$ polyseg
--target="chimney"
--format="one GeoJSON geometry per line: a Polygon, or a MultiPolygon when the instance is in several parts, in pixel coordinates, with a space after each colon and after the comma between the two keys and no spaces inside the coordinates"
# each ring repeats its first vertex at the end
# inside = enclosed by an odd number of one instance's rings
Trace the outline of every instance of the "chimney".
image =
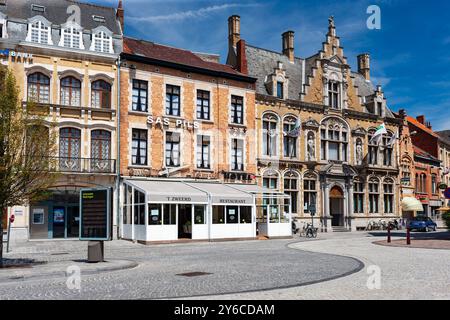
{"type": "Polygon", "coordinates": [[[116,18],[120,21],[122,32],[123,34],[124,32],[124,12],[122,0],[119,0],[119,2],[116,14],[116,18]]]}
{"type": "Polygon", "coordinates": [[[237,44],[237,67],[238,71],[244,74],[248,74],[248,66],[247,61],[245,48],[246,48],[245,40],[240,40],[237,44]]]}
{"type": "Polygon", "coordinates": [[[416,118],[419,123],[423,125],[425,125],[425,116],[423,115],[421,115],[416,118]]]}
{"type": "Polygon", "coordinates": [[[363,75],[366,80],[370,80],[370,55],[367,53],[363,54],[362,54],[357,57],[358,61],[358,72],[363,75]]]}
{"type": "Polygon", "coordinates": [[[282,34],[282,46],[283,54],[289,58],[290,62],[294,63],[294,32],[292,31],[288,31],[282,34]]]}
{"type": "Polygon", "coordinates": [[[234,16],[229,17],[228,21],[229,33],[229,47],[232,48],[230,47],[236,48],[238,43],[240,39],[240,16],[236,15],[232,15],[234,16]]]}

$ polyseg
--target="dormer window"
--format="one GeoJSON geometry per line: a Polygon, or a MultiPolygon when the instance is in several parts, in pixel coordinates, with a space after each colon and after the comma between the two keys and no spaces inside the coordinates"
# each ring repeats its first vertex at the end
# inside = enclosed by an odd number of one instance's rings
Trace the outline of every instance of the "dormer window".
{"type": "Polygon", "coordinates": [[[107,33],[103,31],[99,31],[93,35],[91,50],[94,51],[104,53],[112,53],[112,37],[107,34],[107,33]]]}
{"type": "MultiPolygon", "coordinates": [[[[42,44],[51,45],[53,44],[51,38],[51,29],[50,24],[45,22],[41,20],[35,20],[31,22],[30,21],[28,35],[26,40],[30,42],[42,44]]],[[[40,18],[43,19],[45,18],[40,18]]]]}
{"type": "Polygon", "coordinates": [[[83,43],[82,40],[82,32],[79,28],[74,26],[72,26],[61,29],[61,39],[59,45],[67,48],[84,49],[83,43]]]}
{"type": "Polygon", "coordinates": [[[339,100],[340,100],[339,93],[339,83],[334,81],[330,81],[328,84],[328,91],[329,103],[329,107],[333,109],[340,109],[340,105],[339,100]]]}
{"type": "Polygon", "coordinates": [[[279,99],[283,99],[284,97],[284,83],[279,81],[277,83],[277,96],[279,99]]]}
{"type": "Polygon", "coordinates": [[[383,106],[382,102],[376,102],[376,114],[381,117],[383,116],[383,106]]]}

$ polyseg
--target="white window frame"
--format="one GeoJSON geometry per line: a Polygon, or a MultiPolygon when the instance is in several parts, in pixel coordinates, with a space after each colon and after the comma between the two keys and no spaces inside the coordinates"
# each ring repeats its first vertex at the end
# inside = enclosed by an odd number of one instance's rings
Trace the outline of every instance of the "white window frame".
{"type": "Polygon", "coordinates": [[[65,23],[67,24],[61,26],[61,37],[58,45],[61,47],[67,48],[78,49],[84,50],[85,49],[83,41],[83,32],[82,27],[75,23],[65,23]],[[79,32],[79,46],[77,47],[74,46],[74,31],[79,32]],[[66,34],[70,36],[70,45],[69,47],[65,46],[65,38],[66,34]]]}
{"type": "Polygon", "coordinates": [[[48,45],[53,45],[52,36],[52,29],[51,24],[48,20],[41,16],[36,16],[28,20],[28,31],[26,39],[27,42],[29,42],[48,45]],[[36,42],[32,41],[32,31],[36,28],[32,26],[36,23],[38,23],[38,42],[36,42]],[[44,32],[46,32],[42,29],[43,27],[47,28],[47,43],[43,43],[41,39],[43,31],[44,32]]]}
{"type": "Polygon", "coordinates": [[[1,13],[0,14],[0,23],[2,26],[2,37],[0,37],[0,38],[4,39],[8,38],[7,29],[7,20],[5,15],[1,13]]]}
{"type": "Polygon", "coordinates": [[[113,35],[111,31],[110,31],[106,28],[102,26],[92,30],[92,33],[90,51],[101,53],[107,53],[112,54],[114,53],[112,37],[113,35]],[[101,41],[100,48],[101,46],[101,51],[97,51],[96,48],[96,41],[101,41]],[[105,41],[108,41],[109,49],[108,51],[105,51],[104,48],[105,41]],[[100,40],[98,37],[100,34],[100,40]]]}

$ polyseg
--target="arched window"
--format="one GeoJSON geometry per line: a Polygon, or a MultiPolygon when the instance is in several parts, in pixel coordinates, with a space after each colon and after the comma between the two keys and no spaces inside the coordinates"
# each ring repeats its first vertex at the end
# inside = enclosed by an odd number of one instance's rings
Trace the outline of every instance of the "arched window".
{"type": "Polygon", "coordinates": [[[91,96],[91,103],[93,108],[99,108],[110,109],[111,107],[111,85],[105,81],[103,80],[98,80],[93,82],[92,81],[91,96]]]}
{"type": "Polygon", "coordinates": [[[356,178],[354,181],[353,193],[354,199],[354,213],[358,214],[362,214],[364,213],[365,201],[364,202],[365,196],[365,185],[364,180],[360,178],[356,178]]]}
{"type": "Polygon", "coordinates": [[[432,194],[437,194],[437,177],[434,173],[432,176],[432,194]]]}
{"type": "Polygon", "coordinates": [[[81,167],[81,130],[74,128],[60,128],[59,147],[60,167],[61,171],[80,171],[81,167]]]}
{"type": "Polygon", "coordinates": [[[92,40],[92,45],[91,50],[94,51],[104,53],[112,53],[112,37],[107,35],[104,31],[101,31],[94,34],[92,40]]]}
{"type": "Polygon", "coordinates": [[[377,142],[372,141],[374,135],[376,131],[375,129],[371,129],[370,131],[369,129],[368,140],[368,164],[371,165],[378,165],[378,158],[379,150],[379,146],[377,142]]]}
{"type": "Polygon", "coordinates": [[[312,206],[316,206],[316,211],[317,209],[317,176],[312,173],[308,173],[304,175],[303,186],[304,209],[304,213],[309,213],[311,205],[312,206]]]}
{"type": "Polygon", "coordinates": [[[98,172],[109,172],[111,168],[111,162],[110,164],[111,154],[111,132],[104,130],[93,130],[91,133],[91,170],[98,172]]]}
{"type": "Polygon", "coordinates": [[[394,183],[392,179],[385,179],[383,184],[384,198],[384,213],[387,214],[393,214],[394,212],[394,183]]]}
{"type": "Polygon", "coordinates": [[[294,117],[290,116],[284,119],[283,124],[283,128],[284,136],[283,140],[284,150],[284,154],[283,154],[285,158],[298,158],[297,150],[297,146],[298,138],[300,134],[300,124],[298,119],[294,117]]]}
{"type": "Polygon", "coordinates": [[[410,186],[411,184],[411,162],[408,158],[404,158],[402,161],[401,166],[402,174],[402,178],[401,182],[403,186],[410,186]]]}
{"type": "Polygon", "coordinates": [[[427,193],[426,187],[427,183],[427,179],[426,174],[422,173],[420,176],[420,191],[418,192],[423,193],[425,193],[423,194],[427,193]]]}
{"type": "Polygon", "coordinates": [[[348,127],[342,120],[334,118],[330,118],[322,123],[321,132],[321,148],[322,160],[338,161],[343,162],[347,162],[348,160],[347,152],[348,148],[348,127]]]}
{"type": "Polygon", "coordinates": [[[382,150],[383,160],[383,165],[386,166],[392,166],[393,146],[392,144],[391,146],[391,142],[393,138],[393,134],[389,132],[388,134],[383,136],[383,146],[382,150]]]}
{"type": "MultiPolygon", "coordinates": [[[[290,171],[284,174],[284,193],[290,196],[291,198],[291,213],[296,214],[298,213],[299,188],[299,174],[293,171],[290,171]]],[[[289,212],[289,201],[287,198],[285,201],[285,212],[289,212]]]]}
{"type": "Polygon", "coordinates": [[[65,28],[61,29],[61,37],[60,46],[66,47],[67,48],[84,49],[84,47],[82,41],[82,31],[77,27],[72,26],[65,28]]]}
{"type": "Polygon", "coordinates": [[[277,156],[277,151],[278,129],[278,117],[273,114],[265,114],[263,118],[263,156],[277,156]]]}
{"type": "Polygon", "coordinates": [[[39,72],[37,72],[28,76],[28,96],[30,100],[39,103],[50,103],[50,78],[39,72]]]}
{"type": "Polygon", "coordinates": [[[380,188],[380,184],[379,180],[375,178],[371,178],[369,181],[369,213],[374,214],[378,214],[379,212],[380,188]]]}
{"type": "Polygon", "coordinates": [[[81,106],[81,81],[71,76],[61,79],[61,104],[68,106],[81,106]]]}

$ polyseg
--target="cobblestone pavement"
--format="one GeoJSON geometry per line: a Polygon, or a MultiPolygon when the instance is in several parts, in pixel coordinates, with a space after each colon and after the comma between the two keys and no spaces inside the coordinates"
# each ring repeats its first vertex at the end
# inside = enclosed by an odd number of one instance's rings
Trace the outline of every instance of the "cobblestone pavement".
{"type": "MultiPolygon", "coordinates": [[[[297,286],[337,278],[360,270],[363,266],[357,259],[327,254],[301,251],[288,246],[297,241],[275,240],[271,241],[256,241],[213,243],[198,243],[152,246],[145,246],[123,241],[114,241],[105,245],[106,258],[136,261],[139,265],[135,269],[101,273],[96,275],[81,275],[81,291],[67,289],[66,278],[28,280],[11,283],[0,283],[0,300],[7,299],[138,299],[173,298],[252,291],[259,291],[276,288],[297,286]],[[187,277],[178,275],[190,272],[203,272],[209,274],[196,277],[187,277]]],[[[45,261],[50,265],[60,262],[86,259],[87,244],[76,241],[54,241],[52,242],[29,242],[15,245],[12,252],[6,255],[7,259],[27,258],[45,261]]]]}
{"type": "Polygon", "coordinates": [[[248,300],[257,299],[265,300],[302,299],[378,299],[411,300],[450,299],[450,250],[440,250],[390,247],[380,246],[372,243],[382,238],[369,237],[365,234],[351,233],[339,235],[321,235],[322,241],[296,243],[289,246],[297,249],[348,256],[361,260],[365,265],[364,269],[347,277],[303,287],[292,288],[247,294],[225,295],[220,296],[198,297],[198,299],[244,299],[248,300]],[[367,284],[369,277],[370,266],[378,266],[381,271],[381,289],[369,290],[367,284]]]}

